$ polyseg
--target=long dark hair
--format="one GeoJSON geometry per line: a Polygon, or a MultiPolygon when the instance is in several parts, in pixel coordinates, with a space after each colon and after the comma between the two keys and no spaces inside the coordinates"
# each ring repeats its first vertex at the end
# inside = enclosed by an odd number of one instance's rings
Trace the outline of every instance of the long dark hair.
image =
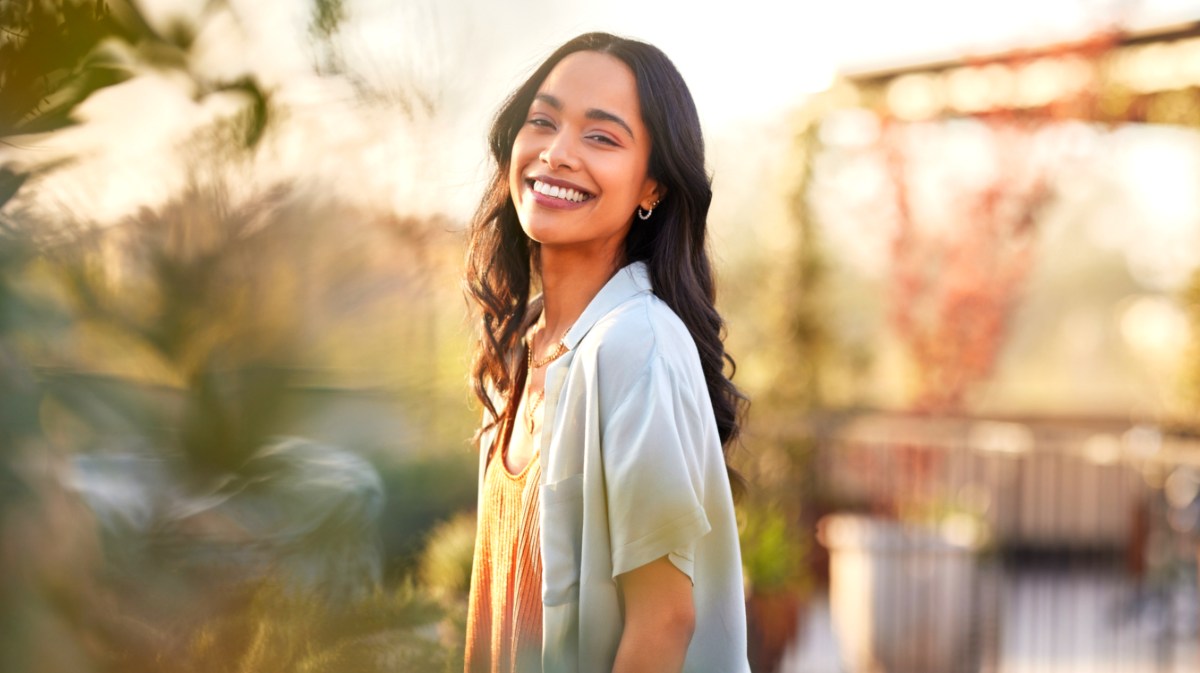
{"type": "MultiPolygon", "coordinates": [[[[735,364],[724,350],[724,323],[715,308],[715,285],[706,240],[707,216],[713,192],[705,169],[703,136],[694,102],[679,72],[664,53],[650,44],[602,33],[588,33],[572,39],[554,52],[506,101],[493,121],[488,143],[497,168],[470,225],[466,276],[467,293],[481,311],[480,331],[473,363],[473,388],[489,415],[482,430],[494,427],[516,402],[516,393],[523,377],[518,348],[525,329],[538,312],[529,302],[538,245],[525,235],[518,220],[508,182],[513,144],[535,95],[548,74],[565,56],[585,50],[609,54],[624,62],[635,75],[643,120],[652,141],[648,172],[666,191],[648,222],[631,228],[624,245],[625,262],[646,261],[654,291],[684,322],[698,349],[726,459],[740,430],[740,413],[747,400],[724,373],[727,362],[732,374],[735,364]],[[503,408],[496,407],[496,399],[503,400],[503,408]]],[[[729,470],[734,486],[741,487],[741,477],[729,470]]]]}

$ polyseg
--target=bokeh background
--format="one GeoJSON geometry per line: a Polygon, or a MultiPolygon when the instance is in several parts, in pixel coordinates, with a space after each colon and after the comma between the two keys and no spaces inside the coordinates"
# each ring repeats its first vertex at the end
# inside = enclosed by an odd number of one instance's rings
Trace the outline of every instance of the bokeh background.
{"type": "Polygon", "coordinates": [[[1200,665],[1197,533],[1200,521],[1200,3],[1182,0],[846,1],[835,3],[506,2],[409,0],[13,0],[0,2],[0,665],[3,671],[460,671],[478,461],[469,442],[480,412],[466,383],[472,323],[460,286],[465,225],[486,183],[486,130],[497,105],[557,45],[583,31],[607,30],[656,43],[676,61],[700,107],[714,183],[711,242],[737,382],[754,402],[736,459],[753,486],[739,506],[755,671],[1185,671],[1200,665]]]}

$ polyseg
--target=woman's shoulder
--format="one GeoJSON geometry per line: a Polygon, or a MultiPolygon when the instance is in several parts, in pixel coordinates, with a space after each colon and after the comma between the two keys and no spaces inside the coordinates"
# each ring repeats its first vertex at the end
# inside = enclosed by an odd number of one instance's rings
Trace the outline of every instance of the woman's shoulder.
{"type": "Polygon", "coordinates": [[[685,380],[690,379],[692,370],[699,371],[700,362],[694,341],[683,322],[666,303],[650,292],[643,292],[622,303],[598,321],[579,346],[589,359],[593,359],[604,380],[618,387],[630,386],[646,376],[665,374],[685,380]]]}

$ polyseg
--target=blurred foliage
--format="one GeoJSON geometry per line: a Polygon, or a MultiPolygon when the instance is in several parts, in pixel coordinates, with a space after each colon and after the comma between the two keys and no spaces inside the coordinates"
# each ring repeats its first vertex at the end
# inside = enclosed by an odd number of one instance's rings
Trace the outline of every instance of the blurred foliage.
{"type": "Polygon", "coordinates": [[[45,338],[65,322],[65,316],[39,300],[26,283],[25,274],[35,255],[36,244],[32,236],[14,224],[0,212],[0,453],[0,504],[17,493],[15,476],[6,468],[12,467],[7,459],[24,443],[38,437],[37,408],[39,401],[39,383],[24,357],[21,346],[25,340],[45,338]]]}
{"type": "MultiPolygon", "coordinates": [[[[0,544],[21,554],[0,554],[0,668],[32,672],[123,671],[461,670],[462,617],[409,580],[426,531],[473,501],[475,481],[466,439],[473,419],[460,384],[460,311],[443,309],[459,297],[456,281],[460,243],[437,218],[402,218],[331,202],[310,185],[257,185],[253,153],[276,117],[267,93],[252,74],[216,75],[200,70],[193,43],[207,24],[152,23],[135,2],[0,1],[0,142],[19,134],[54,133],[74,123],[73,112],[96,91],[151,71],[188,83],[195,100],[229,92],[243,94],[242,111],[200,130],[187,151],[193,178],[183,191],[112,226],[101,227],[80,212],[40,221],[12,207],[33,174],[53,172],[62,163],[0,168],[0,544]],[[340,477],[332,472],[283,484],[267,465],[274,436],[311,430],[351,451],[367,451],[394,479],[401,515],[386,521],[386,538],[404,557],[392,590],[335,605],[326,594],[298,591],[283,573],[251,574],[237,564],[278,554],[286,539],[254,535],[295,513],[338,529],[318,538],[336,555],[366,553],[337,537],[352,530],[338,512],[310,512],[318,500],[297,501],[340,477]],[[109,513],[77,492],[89,478],[128,515],[151,530],[113,541],[99,518],[109,513]],[[145,478],[131,469],[109,484],[95,465],[160,462],[172,479],[145,478]],[[150,507],[170,510],[170,521],[146,520],[138,497],[155,492],[150,507]],[[463,459],[425,462],[419,456],[461,450],[463,459]],[[222,508],[240,497],[253,504],[222,508]],[[313,406],[315,398],[345,403],[313,406]]],[[[341,1],[315,5],[312,28],[317,40],[329,40],[345,13],[341,1]]],[[[229,10],[229,2],[206,2],[200,21],[229,10]]]]}
{"type": "MultiPolygon", "coordinates": [[[[41,449],[43,440],[38,419],[38,410],[41,400],[40,381],[25,360],[21,345],[24,340],[46,338],[60,326],[61,316],[35,300],[25,284],[23,277],[36,249],[35,243],[0,211],[0,543],[10,549],[6,533],[11,533],[18,508],[32,498],[34,493],[21,472],[17,462],[27,454],[41,449]]],[[[24,660],[28,631],[24,616],[29,588],[20,572],[20,564],[8,553],[0,554],[0,649],[15,665],[24,660]]]]}
{"type": "Polygon", "coordinates": [[[443,623],[446,632],[443,639],[454,645],[453,656],[461,661],[466,638],[467,609],[476,533],[476,512],[469,511],[459,513],[436,526],[427,537],[420,559],[417,572],[418,585],[427,590],[442,607],[445,615],[443,623]]]}
{"type": "MultiPolygon", "coordinates": [[[[382,592],[345,610],[332,610],[321,600],[291,596],[271,586],[258,591],[246,607],[200,625],[190,634],[182,656],[166,659],[183,664],[175,670],[201,672],[224,670],[255,671],[360,671],[364,673],[406,670],[455,671],[451,644],[439,641],[436,631],[426,633],[429,627],[435,627],[441,613],[435,604],[408,585],[391,592],[382,592]]],[[[145,670],[160,670],[164,657],[159,653],[145,670]]]]}
{"type": "Polygon", "coordinates": [[[994,532],[988,522],[984,508],[967,503],[962,497],[944,496],[934,493],[931,488],[929,492],[921,493],[901,503],[896,518],[915,531],[925,530],[932,531],[946,541],[966,547],[979,554],[985,554],[995,551],[994,532]]]}
{"type": "Polygon", "coordinates": [[[53,130],[70,124],[70,110],[96,90],[123,80],[129,74],[102,60],[87,59],[101,41],[112,35],[131,40],[135,35],[113,17],[105,1],[60,0],[54,3],[40,0],[16,0],[0,4],[0,137],[53,130]]]}
{"type": "MultiPolygon", "coordinates": [[[[331,623],[308,621],[314,613],[272,600],[234,609],[221,596],[241,590],[221,588],[254,568],[237,565],[273,553],[297,553],[270,546],[282,531],[257,530],[284,515],[316,506],[323,480],[345,481],[330,468],[294,483],[278,483],[262,452],[274,435],[291,432],[327,412],[335,430],[352,421],[363,446],[394,453],[372,456],[387,481],[388,509],[370,520],[380,523],[395,582],[412,576],[427,530],[474,503],[474,459],[463,441],[469,426],[452,413],[440,414],[441,423],[458,427],[457,441],[445,448],[421,410],[439,404],[438,386],[457,386],[460,380],[428,380],[429,341],[441,338],[436,318],[399,354],[385,337],[391,323],[366,324],[373,312],[357,313],[388,298],[410,306],[412,289],[396,281],[416,271],[402,246],[389,253],[380,240],[402,243],[384,223],[365,223],[358,236],[347,236],[340,218],[283,187],[236,200],[220,182],[199,183],[159,209],[144,211],[119,226],[58,241],[24,264],[50,292],[52,315],[71,316],[55,337],[22,344],[22,358],[38,365],[23,371],[47,394],[13,393],[32,433],[44,426],[61,449],[94,453],[97,460],[124,455],[143,464],[155,456],[181,460],[178,488],[191,495],[166,509],[189,515],[170,527],[154,523],[145,538],[117,540],[90,561],[109,569],[94,587],[37,581],[29,588],[50,594],[55,627],[28,625],[35,595],[12,602],[26,612],[12,621],[46,638],[66,618],[73,642],[88,643],[111,636],[115,644],[77,655],[107,671],[109,657],[124,652],[113,670],[157,670],[149,653],[170,645],[185,670],[209,670],[225,657],[245,670],[299,670],[325,661],[363,671],[377,655],[394,666],[436,670],[455,655],[463,617],[448,606],[418,634],[394,619],[388,632],[323,632],[331,623]],[[342,352],[366,356],[362,364],[421,374],[421,388],[380,400],[379,409],[347,420],[330,407],[337,393],[321,395],[317,404],[297,404],[307,383],[338,380],[322,368],[323,363],[342,361],[342,352]],[[220,620],[184,650],[175,641],[205,615],[220,620]],[[276,491],[287,497],[245,503],[237,508],[211,509],[214,501],[276,491]],[[412,438],[386,437],[378,414],[398,415],[412,438]],[[423,452],[452,451],[441,459],[399,454],[400,442],[424,444],[423,452]],[[96,608],[87,597],[97,591],[120,596],[110,608],[96,608]],[[132,624],[157,624],[151,633],[123,630],[132,624]],[[393,362],[380,364],[373,349],[394,353],[393,362]],[[114,575],[116,557],[135,559],[114,575]],[[315,637],[314,645],[302,651],[299,644],[315,637]],[[173,608],[179,621],[163,620],[173,608]]],[[[332,534],[310,540],[348,551],[340,536],[353,528],[334,513],[332,534]]],[[[386,606],[377,602],[361,608],[381,620],[417,604],[386,606]]],[[[174,493],[170,480],[128,473],[123,478],[174,493]]],[[[75,513],[74,522],[90,527],[101,509],[75,513]]],[[[31,336],[29,320],[18,320],[13,332],[24,340],[31,336]]],[[[106,487],[134,500],[138,491],[110,483],[106,487]]],[[[325,513],[313,511],[307,522],[315,525],[325,513]]]]}
{"type": "Polygon", "coordinates": [[[464,451],[463,456],[453,455],[418,459],[383,467],[381,471],[388,497],[382,519],[385,523],[383,538],[385,553],[390,562],[389,573],[394,576],[403,576],[419,569],[419,554],[426,539],[457,513],[473,508],[477,497],[476,460],[464,451]]]}
{"type": "MultiPolygon", "coordinates": [[[[125,371],[111,359],[105,369],[128,376],[134,368],[157,373],[150,381],[183,388],[183,408],[112,405],[109,410],[130,416],[130,427],[144,427],[147,411],[158,416],[151,426],[181,428],[175,444],[195,467],[219,473],[236,470],[278,427],[285,394],[303,335],[298,322],[304,319],[287,270],[306,239],[298,229],[306,219],[280,208],[283,190],[279,188],[240,204],[232,201],[219,185],[196,185],[157,211],[143,211],[115,232],[81,236],[79,245],[58,247],[51,254],[63,274],[63,287],[82,328],[90,332],[92,350],[108,340],[115,356],[135,362],[125,371]]],[[[73,350],[76,367],[93,368],[87,343],[73,350]]],[[[65,396],[69,406],[78,396],[65,396]]]]}
{"type": "MultiPolygon", "coordinates": [[[[20,134],[48,132],[73,124],[73,109],[98,90],[124,81],[145,68],[170,68],[181,72],[195,83],[198,99],[218,92],[237,91],[251,98],[242,141],[250,147],[260,139],[267,122],[267,94],[252,77],[238,77],[230,81],[208,78],[189,68],[189,54],[197,28],[175,21],[160,32],[153,27],[136,3],[120,0],[15,0],[0,4],[0,138],[20,134]]],[[[226,3],[216,0],[207,4],[206,11],[212,12],[226,3]]]]}
{"type": "Polygon", "coordinates": [[[893,187],[895,219],[889,273],[891,323],[912,362],[916,387],[912,405],[917,411],[937,413],[960,412],[967,401],[967,394],[991,376],[1031,267],[1041,212],[1052,196],[1045,176],[1033,168],[1032,128],[993,117],[985,127],[998,168],[990,182],[966,193],[961,187],[943,197],[944,207],[951,210],[955,227],[922,226],[923,211],[913,202],[919,181],[913,156],[923,151],[915,125],[887,123],[879,141],[893,187]]]}
{"type": "Polygon", "coordinates": [[[319,38],[328,39],[333,36],[346,16],[346,10],[342,0],[315,0],[315,7],[310,27],[310,31],[319,38]]]}
{"type": "Polygon", "coordinates": [[[762,595],[781,592],[807,594],[813,583],[809,553],[812,546],[818,480],[812,469],[813,448],[825,414],[838,396],[830,391],[851,378],[851,358],[830,331],[827,256],[809,196],[820,146],[820,119],[833,103],[828,96],[814,96],[805,106],[794,112],[789,125],[793,135],[784,168],[787,178],[781,197],[786,203],[780,222],[789,231],[721,273],[721,308],[731,328],[730,348],[743,378],[733,378],[752,399],[740,449],[733,457],[750,486],[738,506],[743,567],[748,589],[762,595]]]}
{"type": "Polygon", "coordinates": [[[465,601],[469,588],[476,532],[476,514],[472,512],[461,512],[450,519],[436,526],[428,536],[419,562],[418,575],[422,584],[437,596],[456,601],[465,601]]]}
{"type": "Polygon", "coordinates": [[[743,569],[750,592],[766,594],[786,591],[807,594],[812,588],[812,580],[807,571],[811,542],[808,537],[796,534],[794,522],[783,507],[776,502],[753,502],[741,509],[743,520],[741,534],[743,569]]]}
{"type": "Polygon", "coordinates": [[[383,591],[344,607],[333,607],[319,597],[286,591],[268,581],[222,597],[218,606],[210,605],[202,617],[194,607],[148,620],[143,608],[121,595],[77,589],[59,592],[59,613],[73,617],[64,627],[69,638],[58,645],[66,650],[22,670],[32,672],[63,670],[52,665],[72,659],[89,662],[87,671],[128,673],[240,671],[285,672],[314,671],[450,671],[455,669],[454,644],[446,642],[438,629],[444,613],[430,597],[409,584],[390,591],[383,591]]]}
{"type": "MultiPolygon", "coordinates": [[[[111,73],[105,74],[82,66],[83,59],[104,36],[118,32],[102,2],[48,2],[26,0],[0,3],[0,142],[15,134],[52,130],[69,124],[69,111],[93,91],[120,79],[111,73]]],[[[6,502],[21,491],[13,466],[14,455],[25,442],[40,436],[36,412],[40,399],[40,389],[21,345],[47,337],[47,328],[65,322],[65,317],[30,289],[27,274],[43,247],[35,230],[14,218],[7,207],[30,176],[4,167],[0,169],[0,453],[0,515],[6,502]]]]}
{"type": "Polygon", "coordinates": [[[789,289],[782,298],[785,321],[781,336],[788,347],[785,366],[778,369],[777,378],[768,393],[770,403],[783,404],[794,410],[820,408],[825,401],[824,384],[831,360],[838,355],[832,351],[831,338],[826,324],[827,300],[823,291],[827,273],[827,264],[808,196],[813,172],[813,159],[819,145],[819,117],[810,113],[798,119],[795,150],[799,173],[790,202],[791,218],[798,237],[790,262],[784,271],[789,289]]]}

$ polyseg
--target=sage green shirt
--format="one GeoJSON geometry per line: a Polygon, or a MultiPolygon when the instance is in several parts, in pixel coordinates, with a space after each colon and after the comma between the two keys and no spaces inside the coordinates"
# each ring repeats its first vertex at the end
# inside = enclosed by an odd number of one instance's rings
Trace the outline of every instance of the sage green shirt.
{"type": "MultiPolygon", "coordinates": [[[[634,263],[618,271],[593,299],[563,340],[568,352],[547,367],[544,421],[542,428],[541,543],[543,566],[543,672],[548,673],[610,673],[624,625],[615,577],[664,556],[692,579],[696,622],[684,669],[690,673],[748,673],[743,580],[734,508],[721,445],[696,346],[684,324],[653,292],[645,263],[634,263]]],[[[488,454],[491,438],[484,437],[483,456],[488,454]]]]}

